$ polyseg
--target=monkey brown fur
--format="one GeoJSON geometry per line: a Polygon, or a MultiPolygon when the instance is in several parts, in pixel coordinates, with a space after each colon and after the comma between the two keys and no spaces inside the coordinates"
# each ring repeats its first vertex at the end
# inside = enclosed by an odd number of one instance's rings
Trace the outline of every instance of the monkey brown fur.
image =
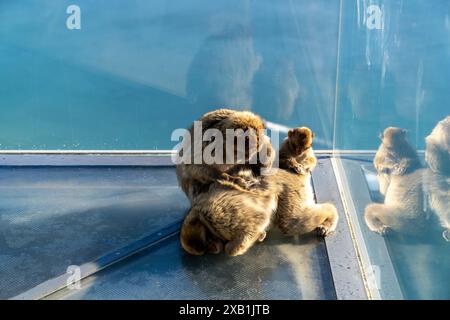
{"type": "MultiPolygon", "coordinates": [[[[209,252],[217,252],[216,248],[221,248],[220,239],[226,242],[225,252],[231,255],[237,255],[245,253],[255,242],[264,240],[267,230],[270,226],[273,219],[283,232],[290,235],[297,235],[309,233],[317,230],[319,234],[324,236],[335,230],[338,220],[337,209],[332,204],[315,204],[310,181],[310,174],[295,174],[300,166],[305,173],[312,170],[316,163],[315,157],[311,150],[312,138],[312,132],[307,128],[297,128],[282,145],[282,163],[296,165],[292,167],[284,167],[288,170],[276,170],[273,174],[259,177],[259,184],[253,186],[251,190],[243,192],[219,183],[212,184],[209,191],[198,196],[195,201],[183,225],[181,232],[181,242],[184,249],[189,253],[199,255],[209,252]],[[208,231],[214,236],[214,241],[206,235],[208,231]],[[291,146],[299,146],[295,148],[288,147],[287,143],[291,146]],[[314,160],[309,159],[314,156],[314,160]]],[[[240,170],[238,175],[244,177],[253,174],[251,170],[240,170]]]]}
{"type": "MultiPolygon", "coordinates": [[[[261,180],[261,182],[250,191],[241,191],[229,186],[225,186],[217,182],[212,184],[208,192],[202,193],[197,196],[183,224],[180,235],[182,247],[190,254],[201,255],[207,252],[219,252],[222,246],[220,239],[225,242],[224,251],[231,256],[241,255],[247,251],[255,242],[264,240],[276,208],[276,194],[274,190],[277,186],[271,186],[269,181],[261,180]],[[213,236],[208,238],[208,231],[213,236]]],[[[251,169],[245,169],[237,174],[244,176],[253,175],[251,169]]]]}
{"type": "MultiPolygon", "coordinates": [[[[185,163],[177,164],[176,169],[177,179],[182,189],[192,203],[199,194],[208,190],[210,185],[214,182],[224,183],[228,186],[234,186],[237,190],[248,189],[255,181],[254,179],[246,180],[241,177],[234,176],[233,173],[245,167],[251,167],[258,175],[261,168],[270,168],[272,164],[274,153],[269,140],[263,133],[265,126],[261,118],[253,113],[246,111],[238,111],[227,109],[220,109],[207,113],[198,120],[202,122],[202,136],[207,129],[218,129],[226,138],[226,129],[241,129],[245,131],[252,132],[253,137],[256,141],[256,148],[253,150],[246,148],[245,158],[242,162],[227,164],[225,160],[221,163],[205,164],[194,164],[194,153],[191,154],[190,164],[185,163]],[[267,148],[267,153],[257,154],[262,148],[267,148]],[[264,158],[254,158],[262,155],[268,155],[264,158]],[[253,159],[257,161],[254,165],[250,165],[253,159]]],[[[200,152],[202,152],[211,142],[203,140],[200,152]]],[[[191,137],[194,137],[194,125],[192,125],[188,131],[191,137]]],[[[236,145],[234,151],[234,159],[238,158],[236,145]]],[[[224,142],[223,151],[224,157],[227,158],[224,142]]],[[[194,138],[192,138],[191,145],[192,151],[194,148],[194,138]]]]}
{"type": "Polygon", "coordinates": [[[404,174],[419,167],[420,167],[420,161],[416,151],[414,149],[408,142],[406,136],[406,130],[401,128],[393,127],[387,127],[380,137],[382,141],[374,159],[374,165],[378,172],[383,173],[398,175],[404,174]]]}
{"type": "Polygon", "coordinates": [[[388,230],[412,235],[419,234],[427,224],[427,220],[428,214],[424,208],[423,179],[424,169],[421,169],[421,165],[417,153],[409,143],[406,138],[406,131],[400,128],[390,127],[385,129],[382,137],[382,142],[374,158],[374,165],[377,170],[377,175],[380,186],[380,191],[385,197],[383,204],[377,203],[369,204],[365,209],[364,218],[369,229],[384,236],[388,230]]]}
{"type": "Polygon", "coordinates": [[[317,160],[312,149],[312,143],[314,135],[309,128],[303,127],[288,130],[288,137],[281,146],[279,152],[279,167],[282,169],[286,169],[298,174],[306,174],[311,172],[317,164],[317,160]]]}
{"type": "Polygon", "coordinates": [[[317,231],[321,236],[325,236],[335,231],[338,220],[338,215],[337,210],[333,205],[328,203],[320,204],[315,203],[311,182],[310,172],[316,167],[317,160],[312,149],[313,134],[309,128],[303,127],[288,131],[288,137],[280,148],[279,158],[280,168],[275,175],[268,177],[281,187],[281,191],[278,196],[278,205],[276,213],[276,223],[282,232],[289,235],[299,235],[317,231]]]}
{"type": "Polygon", "coordinates": [[[223,245],[222,241],[214,236],[204,224],[200,219],[199,215],[189,212],[184,221],[181,230],[180,238],[182,247],[190,254],[195,255],[202,255],[207,252],[212,253],[220,253],[223,249],[223,245]]]}

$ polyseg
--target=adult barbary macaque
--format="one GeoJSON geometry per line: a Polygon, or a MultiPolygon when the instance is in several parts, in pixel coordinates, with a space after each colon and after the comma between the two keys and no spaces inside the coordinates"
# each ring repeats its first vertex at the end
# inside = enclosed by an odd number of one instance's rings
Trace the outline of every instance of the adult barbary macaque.
{"type": "Polygon", "coordinates": [[[176,172],[178,181],[182,189],[192,203],[199,194],[206,192],[213,182],[222,183],[240,190],[247,189],[256,182],[253,177],[243,177],[236,174],[242,169],[251,168],[255,175],[259,175],[262,168],[270,168],[273,162],[274,154],[269,138],[264,134],[265,126],[263,120],[252,112],[226,109],[218,109],[202,116],[198,121],[201,126],[201,132],[194,132],[197,127],[194,123],[189,129],[185,138],[181,156],[181,163],[177,163],[176,172]],[[218,161],[204,161],[206,158],[210,160],[217,157],[218,161]],[[244,145],[238,144],[239,140],[244,141],[244,145]],[[215,152],[219,152],[223,155],[218,157],[215,152]],[[204,134],[211,139],[204,139],[204,134]],[[222,143],[218,144],[219,139],[222,143]]]}

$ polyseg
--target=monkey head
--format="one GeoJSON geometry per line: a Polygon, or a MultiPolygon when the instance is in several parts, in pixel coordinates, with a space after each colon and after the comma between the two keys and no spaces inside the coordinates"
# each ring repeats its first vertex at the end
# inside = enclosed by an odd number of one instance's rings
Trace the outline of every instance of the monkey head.
{"type": "Polygon", "coordinates": [[[387,127],[380,136],[380,138],[385,146],[389,148],[393,148],[401,145],[405,143],[407,143],[406,140],[407,130],[401,128],[395,127],[387,127]]]}
{"type": "Polygon", "coordinates": [[[430,135],[426,137],[426,141],[425,160],[432,171],[449,176],[450,174],[450,116],[447,116],[446,118],[440,121],[432,131],[430,135]]]}
{"type": "Polygon", "coordinates": [[[250,163],[259,164],[258,154],[265,148],[269,149],[269,153],[272,149],[270,141],[265,134],[265,125],[262,119],[253,113],[248,111],[234,111],[227,114],[228,116],[214,123],[214,128],[218,130],[222,133],[224,140],[223,153],[228,164],[229,159],[233,159],[233,164],[246,164],[250,163]],[[232,149],[232,154],[226,153],[232,149]]]}
{"type": "Polygon", "coordinates": [[[434,129],[433,129],[431,134],[426,138],[426,142],[429,143],[434,143],[439,145],[441,149],[448,151],[450,151],[450,116],[447,116],[447,117],[440,121],[438,123],[434,129]]]}
{"type": "Polygon", "coordinates": [[[301,154],[308,149],[312,147],[313,137],[314,139],[314,134],[309,128],[305,127],[298,127],[300,128],[295,128],[288,131],[288,142],[293,153],[297,156],[301,154]]]}

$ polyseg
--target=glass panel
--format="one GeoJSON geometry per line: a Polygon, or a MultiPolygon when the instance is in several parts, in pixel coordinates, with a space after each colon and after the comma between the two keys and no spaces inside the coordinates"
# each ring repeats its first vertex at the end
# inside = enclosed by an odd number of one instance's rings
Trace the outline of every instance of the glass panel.
{"type": "MultiPolygon", "coordinates": [[[[316,133],[315,149],[334,149],[333,168],[371,298],[431,298],[450,299],[450,216],[450,151],[449,84],[450,76],[450,2],[446,0],[355,0],[283,0],[151,1],[139,0],[59,1],[44,0],[27,2],[0,1],[0,150],[132,150],[171,149],[175,143],[169,140],[173,130],[186,127],[203,113],[223,106],[255,111],[266,119],[270,128],[281,128],[284,133],[290,126],[307,125],[316,133]],[[377,152],[382,141],[385,148],[377,152]]],[[[117,204],[126,208],[140,202],[127,200],[128,192],[122,190],[117,198],[112,184],[136,180],[159,189],[143,202],[164,220],[166,211],[179,205],[172,202],[174,193],[184,211],[186,202],[180,190],[176,189],[173,172],[154,178],[137,168],[111,172],[96,169],[94,184],[86,186],[82,169],[21,168],[1,167],[0,231],[5,235],[4,254],[0,255],[1,267],[11,274],[34,253],[29,241],[46,242],[43,248],[61,260],[45,272],[5,283],[5,289],[13,293],[61,272],[83,244],[76,244],[62,255],[60,245],[66,246],[67,224],[58,229],[62,222],[81,221],[71,213],[85,213],[91,206],[117,204]],[[61,232],[62,241],[57,244],[38,239],[50,235],[47,223],[61,232]],[[66,208],[60,202],[69,196],[81,201],[66,208]]],[[[150,230],[144,214],[138,228],[120,238],[129,241],[150,230]]],[[[168,256],[156,251],[149,254],[178,261],[172,268],[181,268],[182,263],[175,259],[179,250],[173,241],[166,245],[171,248],[168,256]]],[[[104,279],[127,273],[131,264],[102,275],[104,279]]],[[[99,252],[87,251],[78,263],[86,262],[99,252]]],[[[130,189],[142,196],[147,188],[138,184],[130,189]]],[[[111,223],[112,230],[124,218],[118,215],[111,223]]],[[[108,248],[112,244],[103,238],[98,248],[108,248]]],[[[284,256],[283,266],[291,270],[290,260],[284,256]]],[[[81,222],[87,233],[92,219],[81,222]]],[[[256,288],[257,295],[266,296],[264,289],[256,288]]],[[[113,241],[113,247],[125,243],[113,241]]],[[[90,297],[86,290],[80,297],[90,297]]],[[[110,296],[108,287],[102,294],[110,296]]],[[[289,292],[296,292],[293,283],[289,292]]]]}
{"type": "Polygon", "coordinates": [[[376,298],[450,299],[450,248],[448,240],[449,225],[450,121],[448,103],[450,96],[448,85],[450,78],[450,3],[444,0],[432,1],[417,0],[405,1],[359,1],[342,1],[338,72],[338,86],[334,143],[336,159],[335,166],[353,226],[372,296],[376,298]],[[435,127],[433,135],[427,138],[435,127]]]}
{"type": "Polygon", "coordinates": [[[303,1],[197,0],[184,1],[108,0],[93,1],[79,0],[73,8],[73,1],[42,0],[29,2],[5,1],[0,2],[0,92],[1,130],[0,149],[170,149],[175,145],[170,140],[171,132],[177,128],[184,128],[205,112],[221,106],[257,111],[269,121],[287,126],[303,123],[314,128],[321,146],[330,148],[332,139],[332,111],[334,99],[339,5],[337,0],[303,1]]]}

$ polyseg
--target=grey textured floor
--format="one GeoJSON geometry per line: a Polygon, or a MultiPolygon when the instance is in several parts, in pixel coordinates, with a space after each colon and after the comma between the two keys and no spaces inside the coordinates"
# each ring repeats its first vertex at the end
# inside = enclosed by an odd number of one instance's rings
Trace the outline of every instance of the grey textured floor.
{"type": "MultiPolygon", "coordinates": [[[[0,167],[0,298],[10,298],[51,278],[65,273],[68,265],[80,265],[156,231],[182,218],[188,206],[187,200],[177,186],[174,168],[164,167],[107,168],[103,167],[0,167]]],[[[267,241],[254,247],[243,257],[229,258],[224,255],[200,257],[189,256],[181,250],[177,236],[167,239],[162,243],[106,269],[83,281],[82,290],[61,292],[49,298],[80,299],[137,299],[142,298],[165,299],[259,299],[334,299],[335,295],[324,242],[315,237],[298,239],[284,236],[272,232],[267,241]]]]}
{"type": "Polygon", "coordinates": [[[245,255],[231,258],[224,255],[209,255],[200,257],[190,256],[181,250],[177,235],[153,248],[149,249],[134,257],[123,261],[83,281],[81,290],[65,290],[47,298],[52,299],[217,299],[334,299],[335,297],[330,270],[323,240],[313,237],[302,238],[286,237],[275,232],[271,233],[268,240],[251,248],[245,255]]]}
{"type": "Polygon", "coordinates": [[[65,273],[69,265],[86,263],[110,251],[125,245],[182,218],[188,206],[187,200],[176,185],[176,178],[173,168],[98,168],[30,167],[26,168],[0,167],[0,298],[10,298],[50,278],[65,273]]]}

